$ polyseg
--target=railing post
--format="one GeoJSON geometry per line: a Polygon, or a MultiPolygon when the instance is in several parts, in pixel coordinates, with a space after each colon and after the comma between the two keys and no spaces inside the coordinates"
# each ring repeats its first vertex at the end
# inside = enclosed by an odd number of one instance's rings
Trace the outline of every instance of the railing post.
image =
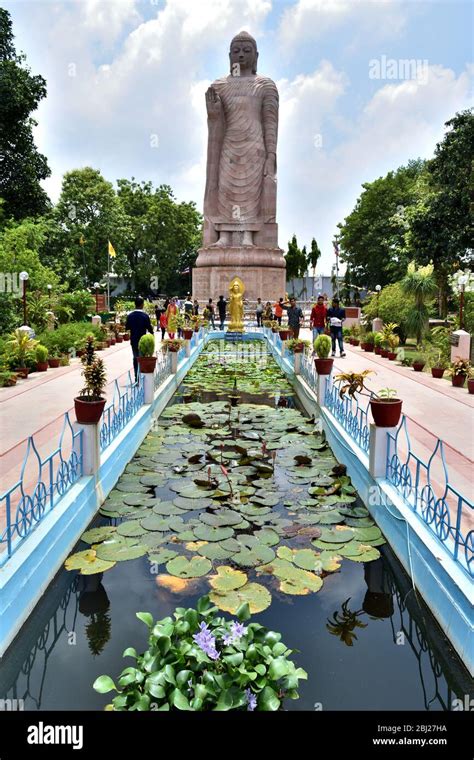
{"type": "Polygon", "coordinates": [[[171,354],[171,373],[176,375],[177,371],[178,357],[178,352],[170,352],[171,354]]]}
{"type": "Polygon", "coordinates": [[[150,372],[148,373],[142,373],[141,378],[143,383],[144,389],[144,404],[152,404],[154,399],[154,372],[150,372]]]}
{"type": "Polygon", "coordinates": [[[285,354],[286,345],[286,341],[285,340],[281,340],[281,357],[284,358],[285,354]]]}
{"type": "Polygon", "coordinates": [[[389,443],[389,434],[393,436],[396,434],[397,427],[377,427],[374,423],[370,423],[369,452],[369,472],[372,477],[377,478],[385,478],[387,469],[387,459],[389,443]]]}
{"type": "Polygon", "coordinates": [[[95,475],[98,473],[100,466],[100,426],[102,423],[102,419],[96,424],[89,424],[75,423],[75,429],[82,432],[82,457],[83,465],[82,472],[84,476],[95,475]]]}
{"type": "Polygon", "coordinates": [[[294,355],[294,370],[295,374],[301,374],[301,365],[302,353],[296,352],[292,355],[294,355]]]}
{"type": "MultiPolygon", "coordinates": [[[[186,357],[190,357],[191,353],[191,341],[189,340],[185,340],[185,345],[186,357]]],[[[198,337],[197,341],[199,339],[198,337]]]]}
{"type": "Polygon", "coordinates": [[[318,404],[320,408],[326,407],[326,396],[327,384],[330,378],[330,375],[325,375],[317,374],[316,379],[316,388],[317,398],[318,404]]]}

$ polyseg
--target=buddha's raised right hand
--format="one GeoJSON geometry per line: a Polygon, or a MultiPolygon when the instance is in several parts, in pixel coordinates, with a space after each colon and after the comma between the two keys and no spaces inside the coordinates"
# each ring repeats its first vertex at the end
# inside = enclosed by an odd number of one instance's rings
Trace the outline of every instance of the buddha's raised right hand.
{"type": "Polygon", "coordinates": [[[206,92],[205,96],[206,100],[206,105],[208,117],[211,120],[216,120],[220,118],[223,112],[222,106],[222,102],[220,97],[211,85],[206,92]]]}

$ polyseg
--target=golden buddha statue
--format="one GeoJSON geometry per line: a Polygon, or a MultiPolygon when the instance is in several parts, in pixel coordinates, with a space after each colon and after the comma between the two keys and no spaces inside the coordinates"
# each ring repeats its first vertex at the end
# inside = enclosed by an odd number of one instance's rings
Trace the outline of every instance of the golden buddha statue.
{"type": "Polygon", "coordinates": [[[230,285],[229,292],[229,302],[230,322],[228,330],[232,332],[244,332],[244,327],[243,321],[244,319],[244,315],[243,296],[245,289],[243,282],[239,277],[234,277],[230,285]]]}

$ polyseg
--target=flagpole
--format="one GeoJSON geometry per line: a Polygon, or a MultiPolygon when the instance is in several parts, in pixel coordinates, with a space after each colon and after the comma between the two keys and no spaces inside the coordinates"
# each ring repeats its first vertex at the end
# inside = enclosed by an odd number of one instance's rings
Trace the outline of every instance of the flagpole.
{"type": "Polygon", "coordinates": [[[110,313],[110,251],[108,246],[108,256],[107,277],[107,308],[110,313]]]}

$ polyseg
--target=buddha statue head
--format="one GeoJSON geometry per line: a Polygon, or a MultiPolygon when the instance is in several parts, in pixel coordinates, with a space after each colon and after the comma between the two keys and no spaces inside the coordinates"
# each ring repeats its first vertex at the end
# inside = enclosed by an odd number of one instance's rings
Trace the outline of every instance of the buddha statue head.
{"type": "Polygon", "coordinates": [[[253,74],[257,74],[257,67],[258,53],[256,40],[246,31],[242,31],[233,38],[230,45],[229,57],[231,74],[238,75],[249,73],[253,74]]]}

